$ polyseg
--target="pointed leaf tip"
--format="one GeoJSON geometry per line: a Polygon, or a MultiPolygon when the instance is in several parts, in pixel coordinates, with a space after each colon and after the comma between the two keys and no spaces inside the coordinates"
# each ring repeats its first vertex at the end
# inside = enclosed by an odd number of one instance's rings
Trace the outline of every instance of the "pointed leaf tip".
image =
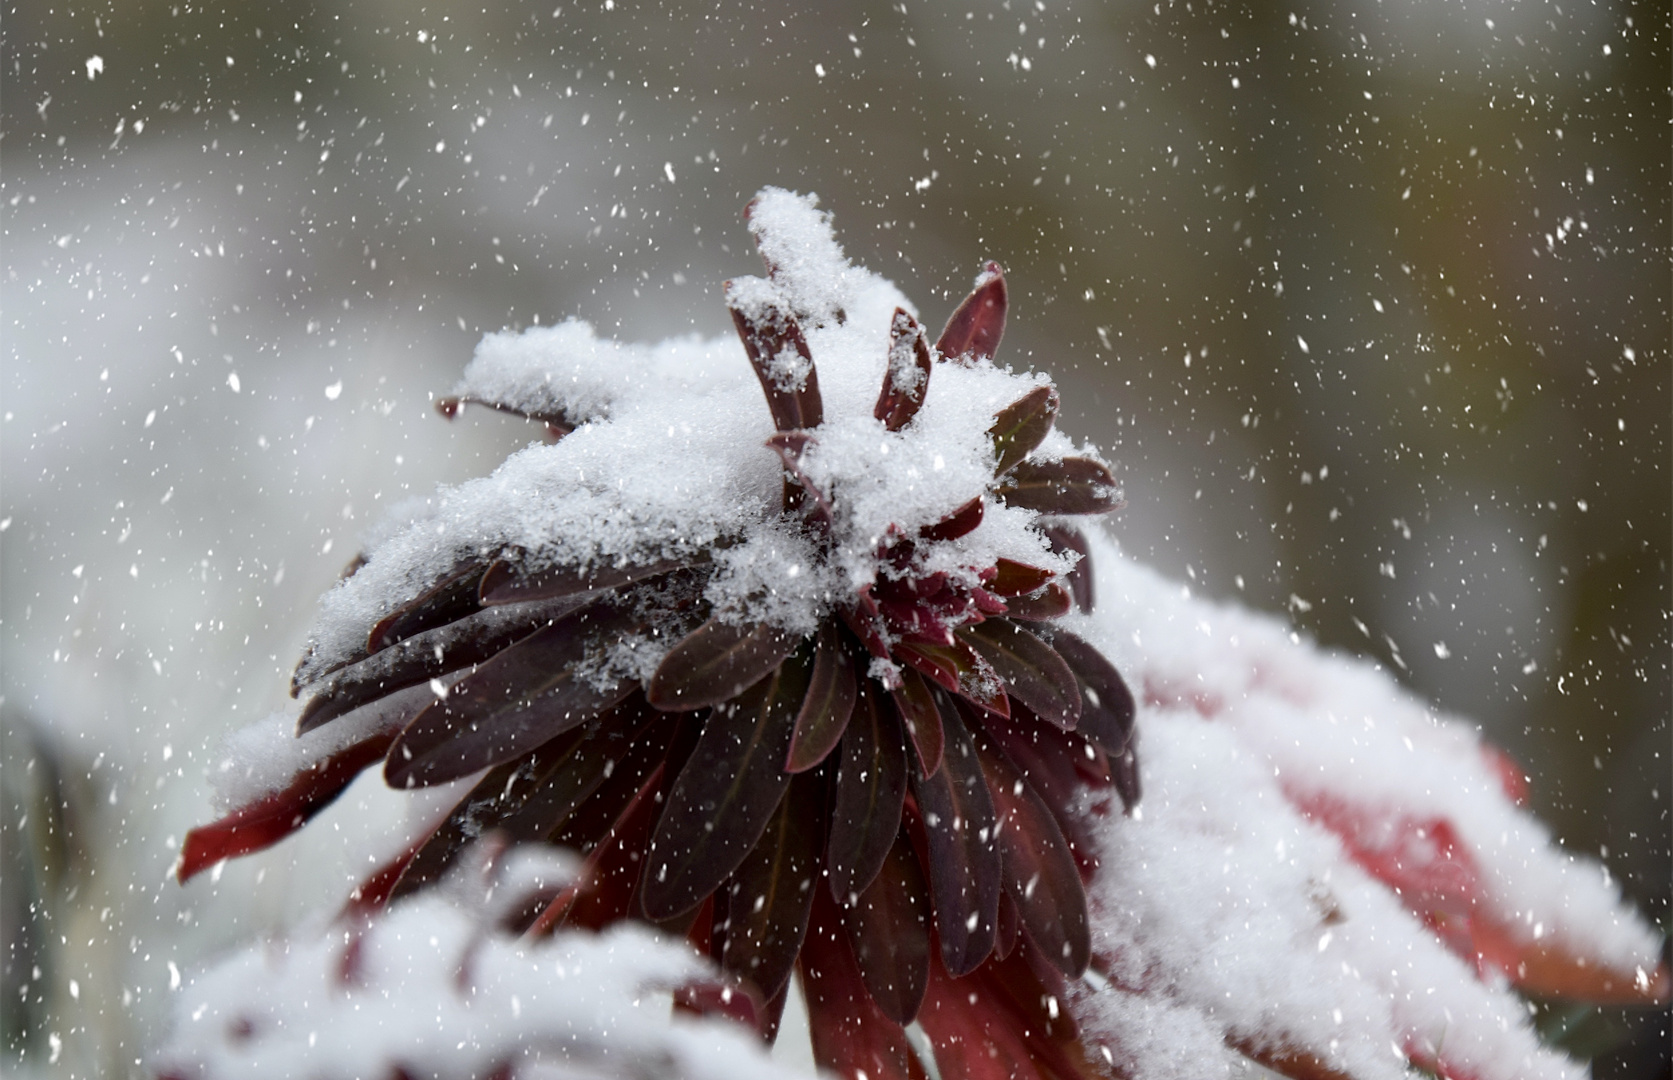
{"type": "Polygon", "coordinates": [[[1059,398],[1055,389],[1048,385],[1038,387],[999,412],[988,432],[992,439],[995,457],[995,476],[1002,476],[1017,466],[1045,439],[1052,429],[1059,406],[1059,398]]]}
{"type": "Polygon", "coordinates": [[[949,319],[937,343],[937,352],[944,358],[967,363],[995,355],[1004,330],[1008,300],[1003,272],[997,263],[989,261],[978,278],[974,289],[949,319]]]}
{"type": "Polygon", "coordinates": [[[924,332],[914,318],[902,308],[896,308],[891,325],[890,341],[882,389],[874,409],[874,417],[883,422],[887,431],[899,431],[907,425],[920,409],[925,399],[932,366],[931,356],[924,332]]]}

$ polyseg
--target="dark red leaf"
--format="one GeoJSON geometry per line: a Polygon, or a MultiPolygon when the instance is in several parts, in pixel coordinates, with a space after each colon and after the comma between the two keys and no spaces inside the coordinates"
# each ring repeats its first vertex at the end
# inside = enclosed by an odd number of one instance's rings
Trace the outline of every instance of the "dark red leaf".
{"type": "Polygon", "coordinates": [[[995,957],[1002,960],[1011,954],[1017,943],[1020,931],[1020,918],[1017,908],[1008,891],[1002,891],[1000,900],[994,953],[995,957]]]}
{"type": "Polygon", "coordinates": [[[1040,386],[999,412],[988,432],[992,440],[996,462],[994,475],[1002,476],[1022,462],[1050,433],[1059,407],[1059,399],[1055,389],[1049,386],[1040,386]]]}
{"type": "Polygon", "coordinates": [[[1054,553],[1061,554],[1073,552],[1081,556],[1068,575],[1068,581],[1077,606],[1084,613],[1090,614],[1093,610],[1095,595],[1095,583],[1088,546],[1084,536],[1079,530],[1065,525],[1053,523],[1044,527],[1043,531],[1050,542],[1054,553]]]}
{"type": "Polygon", "coordinates": [[[435,407],[439,414],[449,420],[455,419],[466,405],[483,405],[508,414],[544,424],[545,438],[548,443],[555,443],[574,430],[574,425],[560,412],[547,413],[526,411],[502,402],[487,400],[468,395],[444,397],[436,400],[435,407]]]}
{"type": "Polygon", "coordinates": [[[238,809],[219,820],[188,831],[176,869],[177,880],[183,883],[219,861],[265,849],[292,833],[336,799],[363,770],[384,756],[396,734],[391,728],[340,750],[295,775],[287,787],[238,809]]]}
{"type": "Polygon", "coordinates": [[[1006,286],[999,263],[988,261],[973,290],[949,319],[937,343],[937,351],[943,359],[958,359],[965,362],[984,357],[990,358],[995,354],[1004,330],[1007,306],[1006,286]]]}
{"type": "Polygon", "coordinates": [[[904,832],[898,835],[879,873],[863,893],[840,906],[851,951],[874,1001],[885,1015],[903,1025],[913,1021],[923,1000],[927,980],[931,938],[931,911],[924,874],[904,832]]]}
{"type": "Polygon", "coordinates": [[[895,705],[916,753],[919,769],[926,776],[933,775],[941,766],[943,754],[944,740],[939,709],[929,686],[916,671],[908,668],[901,671],[902,684],[892,694],[895,705]]]}
{"type": "Polygon", "coordinates": [[[977,495],[934,524],[919,528],[918,535],[924,541],[944,541],[956,539],[968,534],[980,525],[985,513],[984,496],[977,495]]]}
{"type": "Polygon", "coordinates": [[[897,308],[891,322],[890,343],[882,389],[874,409],[874,417],[883,422],[887,431],[899,431],[912,419],[922,405],[927,391],[932,363],[925,332],[905,309],[897,308]]]}
{"type": "Polygon", "coordinates": [[[408,895],[440,879],[472,841],[491,829],[500,831],[509,843],[545,840],[595,791],[636,744],[648,725],[659,716],[636,696],[597,721],[561,735],[521,758],[492,769],[453,810],[413,857],[394,890],[395,897],[408,895]]]}
{"type": "Polygon", "coordinates": [[[809,685],[811,657],[804,653],[787,660],[734,701],[716,707],[706,719],[696,747],[673,787],[646,860],[641,903],[646,916],[654,920],[671,918],[698,906],[744,859],[759,840],[792,777],[782,769],[794,728],[794,720],[809,685]]]}
{"type": "MultiPolygon", "coordinates": [[[[546,934],[565,924],[596,930],[627,917],[634,911],[634,900],[648,840],[660,810],[671,766],[665,761],[652,764],[648,771],[619,774],[584,806],[590,820],[584,831],[591,841],[577,884],[568,888],[537,917],[527,932],[533,935],[546,934]]],[[[573,827],[565,827],[558,835],[573,834],[573,827]]],[[[643,767],[644,756],[634,763],[643,767]]]]}
{"type": "Polygon", "coordinates": [[[898,831],[907,783],[906,751],[903,734],[891,703],[869,679],[860,679],[854,712],[842,741],[842,756],[838,771],[826,863],[831,894],[841,900],[868,887],[881,866],[898,831]]]}
{"type": "Polygon", "coordinates": [[[995,563],[995,576],[983,586],[990,592],[1004,598],[1018,597],[1035,592],[1056,578],[1056,573],[1051,570],[1017,562],[1001,556],[995,563]]]}
{"type": "Polygon", "coordinates": [[[1052,646],[1073,672],[1080,690],[1083,706],[1078,730],[1099,742],[1109,754],[1118,755],[1124,751],[1132,734],[1135,715],[1135,703],[1132,695],[1118,671],[1094,646],[1068,631],[1054,627],[1051,640],[1052,646]]]}
{"type": "Polygon", "coordinates": [[[622,701],[637,687],[637,681],[626,677],[602,689],[579,670],[596,642],[619,634],[633,624],[632,616],[604,603],[572,613],[497,654],[451,687],[446,697],[431,703],[401,734],[387,756],[385,779],[394,788],[436,785],[506,762],[585,722],[622,701]]]}
{"type": "Polygon", "coordinates": [[[1116,788],[1122,799],[1124,807],[1129,811],[1139,802],[1142,793],[1135,748],[1130,740],[1128,745],[1121,753],[1110,755],[1111,770],[1116,788]]]}
{"type": "Polygon", "coordinates": [[[648,685],[647,698],[655,707],[667,710],[691,710],[722,704],[758,682],[782,662],[797,646],[797,637],[765,623],[734,625],[713,616],[673,647],[657,668],[648,685]]]}
{"type": "Polygon", "coordinates": [[[805,338],[794,317],[771,302],[752,303],[746,311],[737,296],[739,283],[727,282],[725,288],[727,302],[736,328],[763,389],[776,428],[781,431],[804,430],[818,427],[822,421],[822,404],[817,375],[805,338]]]}
{"type": "Polygon", "coordinates": [[[827,895],[815,897],[812,917],[798,962],[807,1003],[813,1052],[818,1066],[845,1080],[864,1074],[869,1080],[923,1080],[924,1075],[900,1025],[886,1016],[874,1002],[852,955],[835,906],[827,895]]]}
{"type": "Polygon", "coordinates": [[[949,646],[913,640],[896,644],[894,651],[896,656],[942,687],[1001,715],[1009,715],[1009,706],[1002,681],[985,659],[963,639],[958,639],[949,646]]]}
{"type": "Polygon", "coordinates": [[[840,631],[833,624],[826,622],[817,636],[813,668],[808,692],[797,717],[785,767],[791,773],[803,772],[821,763],[837,745],[848,723],[854,707],[857,689],[852,657],[840,631]]]}
{"type": "Polygon", "coordinates": [[[950,973],[963,976],[978,967],[994,946],[1001,877],[1001,858],[995,833],[997,819],[971,734],[949,701],[942,709],[946,743],[943,768],[930,778],[912,777],[912,788],[921,818],[942,959],[950,973]]]}
{"type": "Polygon", "coordinates": [[[1018,769],[992,742],[976,734],[977,752],[1000,820],[999,833],[1005,888],[1030,936],[1046,960],[1071,979],[1080,977],[1090,958],[1090,935],[1087,906],[1076,862],[1051,811],[1018,769]]]}
{"type": "Polygon", "coordinates": [[[1083,881],[1089,881],[1099,864],[1095,819],[1078,811],[1081,792],[1088,787],[1107,787],[1112,783],[1107,757],[1079,732],[1065,732],[1038,721],[1019,709],[1019,715],[1004,721],[990,716],[980,718],[984,729],[1021,773],[1053,814],[1080,869],[1083,881]]]}
{"type": "Polygon", "coordinates": [[[478,586],[485,569],[485,562],[471,560],[460,563],[422,593],[376,623],[368,635],[366,648],[368,653],[375,653],[405,638],[464,618],[479,609],[478,586]]]}
{"type": "Polygon", "coordinates": [[[410,637],[333,676],[307,700],[297,722],[298,734],[307,733],[367,703],[435,678],[485,661],[522,638],[573,611],[587,601],[581,598],[571,598],[513,612],[472,615],[472,621],[493,618],[474,632],[456,633],[457,625],[410,637]]]}
{"type": "Polygon", "coordinates": [[[1006,619],[990,619],[978,624],[961,629],[958,634],[985,659],[1005,684],[1006,691],[1043,719],[1065,730],[1073,730],[1083,709],[1074,674],[1060,656],[1040,638],[1006,619]]]}
{"type": "Polygon", "coordinates": [[[825,839],[826,786],[824,772],[797,776],[772,816],[759,842],[718,892],[715,931],[720,940],[718,960],[723,970],[751,979],[768,1000],[778,995],[785,987],[806,932],[811,906],[819,885],[825,839]],[[719,917],[721,900],[725,906],[724,923],[719,917]]]}
{"type": "Polygon", "coordinates": [[[1073,598],[1069,589],[1055,580],[1038,592],[1006,601],[1006,615],[1010,618],[1033,622],[1041,622],[1059,619],[1073,610],[1073,598]]]}
{"type": "Polygon", "coordinates": [[[1122,505],[1114,478],[1106,466],[1089,458],[1067,457],[1055,462],[1018,462],[998,491],[998,496],[1008,505],[1053,515],[1086,515],[1108,513],[1122,505]]]}
{"type": "Polygon", "coordinates": [[[480,583],[479,594],[483,605],[499,605],[577,596],[594,590],[613,589],[624,585],[641,583],[705,560],[707,556],[692,556],[687,558],[659,560],[641,564],[593,566],[585,569],[570,567],[531,570],[518,561],[499,559],[490,564],[480,583]]]}
{"type": "Polygon", "coordinates": [[[808,519],[825,531],[830,528],[834,512],[830,501],[802,468],[801,459],[807,447],[815,441],[810,433],[803,431],[780,431],[767,439],[765,445],[780,456],[785,472],[783,506],[787,512],[796,512],[811,504],[808,519]]]}

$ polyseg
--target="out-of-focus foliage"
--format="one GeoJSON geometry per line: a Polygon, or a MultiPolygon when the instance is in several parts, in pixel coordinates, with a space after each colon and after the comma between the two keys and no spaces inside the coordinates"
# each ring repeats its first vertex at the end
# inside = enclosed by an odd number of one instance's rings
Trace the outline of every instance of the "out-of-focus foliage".
{"type": "MultiPolygon", "coordinates": [[[[1129,551],[1204,592],[1283,609],[1320,640],[1375,656],[1436,702],[1476,717],[1529,768],[1534,804],[1573,848],[1600,852],[1655,919],[1668,915],[1669,303],[1669,20],[1662,6],[1630,3],[1072,4],[1046,0],[802,6],[554,1],[539,5],[20,5],[7,9],[2,70],[5,364],[0,405],[3,710],[10,733],[31,717],[42,739],[6,738],[7,810],[32,755],[88,789],[99,823],[79,890],[34,885],[62,923],[6,930],[45,956],[38,1030],[11,1046],[85,1076],[133,1067],[178,966],[342,890],[355,873],[330,843],[289,849],[185,892],[162,884],[183,827],[203,817],[215,737],[272,707],[320,593],[387,502],[483,471],[533,433],[489,421],[445,432],[425,394],[447,390],[483,330],[576,315],[631,339],[726,330],[718,286],[754,263],[736,237],[736,207],[766,182],[816,191],[843,223],[851,255],[890,277],[936,284],[943,304],[912,290],[937,324],[987,256],[1004,264],[1014,297],[1006,354],[1053,370],[1069,405],[1061,424],[1110,448],[1130,504],[1114,526],[1129,551]]],[[[336,816],[346,830],[393,811],[358,787],[336,816]]],[[[22,828],[5,833],[8,872],[28,853],[22,828]]]]}

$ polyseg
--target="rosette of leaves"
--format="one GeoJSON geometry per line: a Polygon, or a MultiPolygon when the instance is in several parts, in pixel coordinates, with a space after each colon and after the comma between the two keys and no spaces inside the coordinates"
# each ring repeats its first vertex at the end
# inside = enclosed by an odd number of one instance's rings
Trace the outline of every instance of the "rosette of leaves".
{"type": "MultiPolygon", "coordinates": [[[[388,784],[411,789],[481,776],[434,830],[360,888],[358,903],[376,906],[434,886],[478,835],[574,848],[586,858],[581,882],[521,913],[528,934],[640,918],[688,939],[737,981],[725,1000],[688,994],[686,1008],[732,1012],[773,1038],[794,970],[802,976],[817,1060],[845,1076],[923,1076],[904,1027],[919,1021],[943,1076],[1101,1076],[1059,1003],[1090,961],[1086,884],[1098,868],[1081,801],[1086,789],[1109,789],[1129,808],[1139,798],[1131,693],[1100,652],[1054,621],[1094,603],[1085,542],[1071,521],[1117,508],[1118,492],[1107,466],[1089,456],[1035,454],[1052,431],[1060,398],[1044,383],[992,413],[985,435],[992,466],[987,486],[938,521],[868,537],[871,579],[830,601],[812,634],[713,607],[704,597],[714,553],[603,568],[533,566],[512,549],[463,560],[413,593],[373,624],[362,649],[309,672],[299,729],[308,732],[427,684],[436,692],[302,772],[288,787],[188,836],[180,876],[277,841],[331,801],[360,770],[381,760],[388,784]],[[997,504],[1030,512],[1055,566],[1005,559],[947,569],[949,556],[997,504]],[[613,643],[674,627],[678,637],[648,677],[599,678],[590,660],[613,643]],[[995,1064],[988,1047],[1008,1046],[1011,1060],[995,1064]]],[[[859,542],[841,526],[843,491],[814,475],[825,409],[801,313],[773,285],[783,271],[763,237],[770,279],[728,282],[728,306],[777,432],[765,444],[783,464],[779,521],[826,561],[859,542]]],[[[908,430],[948,366],[989,365],[1003,335],[1008,297],[1000,267],[990,262],[934,342],[909,312],[895,309],[873,421],[884,433],[908,430]]],[[[575,417],[488,402],[544,422],[552,440],[569,436],[575,417]]],[[[468,398],[448,398],[440,406],[451,417],[468,398]]]]}

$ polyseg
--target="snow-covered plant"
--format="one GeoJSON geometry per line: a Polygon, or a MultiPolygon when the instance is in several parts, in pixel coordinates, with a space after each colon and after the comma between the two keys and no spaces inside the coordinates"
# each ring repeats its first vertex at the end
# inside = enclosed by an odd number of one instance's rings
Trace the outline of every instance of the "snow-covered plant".
{"type": "MultiPolygon", "coordinates": [[[[814,199],[768,188],[747,214],[769,275],[728,282],[726,298],[743,345],[691,338],[646,348],[601,341],[581,322],[487,337],[444,415],[476,402],[544,422],[551,441],[516,454],[491,476],[442,493],[390,524],[330,594],[293,684],[301,709],[239,737],[221,775],[229,815],[187,837],[180,877],[288,836],[376,761],[397,789],[468,782],[469,792],[357,891],[356,918],[411,919],[479,837],[576,849],[584,860],[575,882],[501,918],[531,941],[638,920],[691,943],[729,979],[725,1011],[773,1039],[793,972],[800,973],[817,1061],[849,1078],[922,1076],[906,1027],[920,1025],[942,1077],[1215,1076],[1254,1060],[1292,1076],[1401,1076],[1411,1064],[1456,1077],[1568,1076],[1571,1066],[1540,1046],[1504,985],[1610,1001],[1666,998],[1656,939],[1597,876],[1572,865],[1516,805],[1522,782],[1506,759],[1401,695],[1382,674],[1298,644],[1268,620],[1201,604],[1128,563],[1099,532],[1070,523],[1119,505],[1113,477],[1096,452],[1053,430],[1059,398],[1049,379],[993,364],[1005,321],[1005,280],[991,262],[933,344],[894,285],[846,261],[814,199]],[[1134,714],[1146,729],[1143,808],[1134,714]]],[[[482,1059],[519,1076],[525,1059],[482,1059]]]]}

